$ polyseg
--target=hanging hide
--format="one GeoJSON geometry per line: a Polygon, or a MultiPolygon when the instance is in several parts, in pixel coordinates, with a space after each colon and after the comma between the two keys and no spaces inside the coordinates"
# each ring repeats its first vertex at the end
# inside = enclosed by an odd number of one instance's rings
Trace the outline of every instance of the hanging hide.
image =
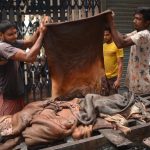
{"type": "Polygon", "coordinates": [[[44,46],[48,60],[48,63],[51,76],[52,84],[52,97],[54,98],[58,96],[65,96],[69,94],[75,93],[73,97],[76,97],[76,94],[81,93],[83,96],[88,93],[101,93],[101,80],[105,75],[104,71],[103,50],[103,36],[105,20],[108,13],[111,14],[109,10],[96,16],[76,21],[61,23],[57,23],[47,24],[48,29],[44,39],[44,46]]]}

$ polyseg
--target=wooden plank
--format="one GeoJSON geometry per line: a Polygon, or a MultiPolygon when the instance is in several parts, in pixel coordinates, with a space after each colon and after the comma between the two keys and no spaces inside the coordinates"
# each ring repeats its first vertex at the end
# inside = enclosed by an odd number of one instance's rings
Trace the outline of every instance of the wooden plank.
{"type": "MultiPolygon", "coordinates": [[[[110,143],[107,138],[106,138],[102,135],[98,135],[96,136],[95,136],[88,138],[76,141],[70,142],[49,147],[41,149],[42,150],[96,150],[100,148],[107,146],[105,145],[110,145],[110,143]]],[[[150,132],[147,131],[150,131],[150,123],[146,123],[146,124],[139,125],[131,127],[131,132],[126,135],[125,135],[120,131],[117,132],[121,135],[122,135],[129,140],[134,143],[134,145],[138,144],[139,146],[143,140],[145,138],[150,136],[150,132]]]]}
{"type": "Polygon", "coordinates": [[[150,149],[150,137],[143,139],[143,144],[150,149]]]}
{"type": "Polygon", "coordinates": [[[150,123],[147,123],[143,124],[131,127],[131,132],[130,132],[126,135],[124,136],[133,142],[138,143],[138,144],[142,142],[144,138],[146,138],[150,136],[150,131],[149,133],[150,129],[150,123]]]}
{"type": "Polygon", "coordinates": [[[58,145],[47,148],[40,149],[43,150],[94,150],[98,149],[98,148],[103,146],[107,144],[109,144],[109,142],[105,137],[101,135],[96,135],[98,136],[95,136],[84,139],[71,142],[70,142],[63,144],[58,145]]]}
{"type": "Polygon", "coordinates": [[[110,129],[103,129],[99,130],[104,136],[105,137],[113,144],[118,148],[123,148],[121,149],[125,148],[128,148],[133,146],[133,143],[122,135],[117,132],[116,130],[110,129]]]}

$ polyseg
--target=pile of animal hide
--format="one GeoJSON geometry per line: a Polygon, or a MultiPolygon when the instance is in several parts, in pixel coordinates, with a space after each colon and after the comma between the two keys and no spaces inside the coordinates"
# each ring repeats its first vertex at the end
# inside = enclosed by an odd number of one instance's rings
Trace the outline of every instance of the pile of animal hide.
{"type": "Polygon", "coordinates": [[[122,130],[121,131],[126,134],[131,131],[127,124],[127,119],[134,118],[138,119],[144,122],[148,122],[150,115],[148,110],[149,104],[144,101],[140,98],[133,95],[127,97],[117,94],[110,96],[103,96],[95,94],[88,94],[83,98],[75,98],[69,101],[61,101],[49,99],[42,101],[33,102],[25,106],[23,110],[13,115],[3,116],[0,117],[0,149],[5,150],[10,150],[21,142],[25,142],[29,146],[39,145],[56,142],[56,141],[64,139],[69,136],[76,140],[81,138],[90,137],[93,131],[100,129],[109,128],[122,130]]]}

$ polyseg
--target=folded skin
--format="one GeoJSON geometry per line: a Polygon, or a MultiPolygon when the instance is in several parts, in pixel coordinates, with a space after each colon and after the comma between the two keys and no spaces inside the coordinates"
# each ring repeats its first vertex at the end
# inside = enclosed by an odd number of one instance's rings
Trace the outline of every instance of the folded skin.
{"type": "Polygon", "coordinates": [[[20,141],[20,137],[15,137],[15,138],[7,140],[6,142],[2,144],[0,142],[0,150],[12,150],[14,148],[16,148],[14,147],[18,145],[20,141]]]}
{"type": "Polygon", "coordinates": [[[29,146],[31,146],[39,144],[50,143],[64,138],[72,133],[77,124],[77,119],[73,116],[72,112],[68,109],[63,109],[62,115],[60,110],[59,114],[55,112],[47,109],[48,110],[44,110],[41,114],[35,116],[32,121],[31,124],[31,126],[26,128],[23,132],[22,134],[25,139],[25,143],[29,146]]]}
{"type": "Polygon", "coordinates": [[[50,104],[50,101],[48,100],[44,101],[41,101],[33,102],[25,106],[25,108],[21,111],[13,115],[9,115],[3,116],[0,117],[0,135],[3,136],[9,136],[13,135],[17,136],[18,135],[25,129],[27,125],[29,125],[30,122],[35,114],[41,112],[44,108],[50,104]]]}

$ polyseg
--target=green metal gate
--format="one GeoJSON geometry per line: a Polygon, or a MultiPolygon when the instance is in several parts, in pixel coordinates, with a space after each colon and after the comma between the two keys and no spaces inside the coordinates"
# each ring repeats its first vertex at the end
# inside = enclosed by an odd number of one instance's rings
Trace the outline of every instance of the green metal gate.
{"type": "MultiPolygon", "coordinates": [[[[28,34],[29,36],[32,35],[36,28],[38,27],[40,19],[40,16],[44,15],[48,15],[52,18],[54,22],[61,22],[80,19],[95,15],[101,11],[101,0],[0,0],[0,20],[8,19],[13,22],[15,22],[18,28],[19,38],[23,38],[28,34]],[[28,14],[29,16],[28,24],[26,24],[25,18],[28,14]],[[33,20],[33,15],[35,18],[34,22],[33,20]]],[[[24,64],[25,86],[25,98],[27,101],[30,99],[34,100],[41,99],[44,97],[51,96],[50,94],[51,88],[51,81],[50,83],[49,73],[46,61],[46,57],[44,56],[40,57],[39,55],[36,62],[30,65],[24,64]]]]}

